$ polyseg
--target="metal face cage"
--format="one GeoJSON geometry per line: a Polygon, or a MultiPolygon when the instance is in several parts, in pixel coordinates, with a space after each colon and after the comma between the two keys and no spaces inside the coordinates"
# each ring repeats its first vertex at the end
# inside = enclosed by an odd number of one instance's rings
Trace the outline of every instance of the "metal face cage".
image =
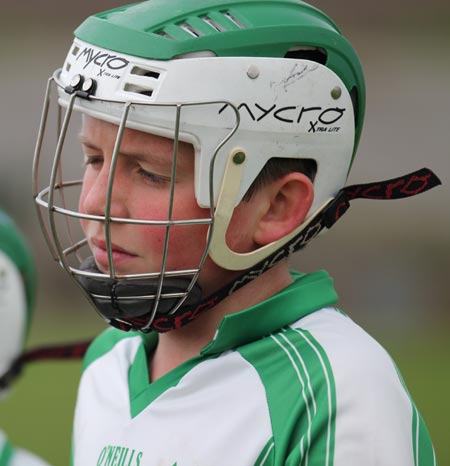
{"type": "Polygon", "coordinates": [[[202,294],[197,281],[208,254],[215,223],[214,176],[215,164],[222,155],[221,149],[232,137],[239,125],[239,112],[230,102],[147,103],[140,101],[124,101],[100,99],[91,94],[72,88],[62,87],[58,70],[48,82],[33,163],[33,190],[40,225],[52,256],[82,290],[85,296],[104,319],[116,326],[149,331],[156,315],[174,315],[183,304],[200,301],[202,294]],[[173,147],[169,181],[166,189],[165,218],[130,218],[114,216],[111,211],[116,190],[116,171],[124,135],[129,130],[142,131],[173,140],[173,147]],[[234,117],[227,127],[215,133],[217,138],[211,160],[208,179],[199,182],[209,182],[210,204],[203,218],[185,218],[175,214],[177,191],[176,183],[180,140],[194,145],[196,159],[201,142],[196,135],[196,128],[210,114],[216,114],[225,104],[233,110],[234,117]],[[81,212],[78,204],[83,185],[83,170],[78,136],[82,119],[88,116],[113,124],[117,130],[110,163],[102,215],[81,212]],[[121,228],[136,232],[142,229],[163,232],[158,259],[158,269],[124,273],[115,265],[113,236],[121,228]],[[200,227],[206,231],[203,251],[192,267],[181,269],[170,267],[171,239],[175,232],[190,228],[195,233],[200,227]],[[81,224],[90,222],[102,231],[107,259],[107,266],[100,270],[94,259],[81,224]],[[50,125],[56,125],[56,139],[52,138],[49,129],[50,125]],[[56,95],[57,106],[52,105],[56,95]],[[68,172],[71,179],[64,178],[68,172]]]}

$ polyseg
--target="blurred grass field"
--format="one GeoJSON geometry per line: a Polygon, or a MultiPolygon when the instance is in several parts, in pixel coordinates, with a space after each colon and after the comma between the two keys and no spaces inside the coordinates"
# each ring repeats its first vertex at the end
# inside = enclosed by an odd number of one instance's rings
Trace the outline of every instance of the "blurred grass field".
{"type": "MultiPolygon", "coordinates": [[[[8,399],[0,404],[0,424],[14,444],[29,449],[44,458],[54,466],[69,465],[72,416],[75,402],[77,386],[81,370],[81,361],[58,362],[50,361],[32,363],[26,368],[21,379],[16,384],[8,399]]],[[[427,424],[434,442],[439,466],[450,465],[449,427],[450,409],[448,398],[450,391],[450,345],[448,335],[442,334],[434,328],[419,336],[413,333],[402,335],[398,338],[374,336],[387,348],[400,368],[409,390],[413,397],[427,424]]],[[[88,316],[66,313],[64,318],[55,319],[51,314],[37,317],[30,339],[30,346],[47,342],[70,341],[95,335],[105,327],[99,319],[90,310],[88,316]]]]}

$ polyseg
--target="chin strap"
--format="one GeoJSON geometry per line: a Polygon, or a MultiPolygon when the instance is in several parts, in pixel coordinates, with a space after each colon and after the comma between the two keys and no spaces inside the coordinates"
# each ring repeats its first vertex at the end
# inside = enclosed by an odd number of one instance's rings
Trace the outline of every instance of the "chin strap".
{"type": "Polygon", "coordinates": [[[81,359],[86,352],[92,340],[86,340],[72,343],[56,345],[52,345],[37,347],[23,352],[13,363],[8,371],[4,375],[0,377],[0,391],[9,387],[12,383],[21,373],[25,365],[29,362],[47,360],[58,360],[81,359]]]}
{"type": "MultiPolygon", "coordinates": [[[[357,199],[390,200],[395,199],[401,199],[417,195],[433,188],[441,184],[439,179],[430,169],[424,168],[412,173],[393,179],[373,183],[353,185],[343,188],[303,231],[282,247],[243,273],[235,280],[200,302],[196,305],[182,306],[174,314],[156,315],[150,327],[160,333],[179,328],[195,319],[201,314],[214,306],[237,290],[267,271],[281,260],[305,246],[325,228],[330,229],[344,214],[350,206],[350,201],[357,199]]],[[[145,316],[135,318],[130,318],[125,321],[112,321],[109,323],[122,330],[139,329],[144,325],[145,316]]]]}

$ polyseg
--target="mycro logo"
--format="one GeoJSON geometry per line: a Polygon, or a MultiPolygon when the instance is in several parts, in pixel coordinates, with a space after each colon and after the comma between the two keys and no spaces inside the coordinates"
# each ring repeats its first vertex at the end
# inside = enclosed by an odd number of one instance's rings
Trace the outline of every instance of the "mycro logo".
{"type": "Polygon", "coordinates": [[[114,71],[122,69],[129,65],[129,61],[122,57],[112,54],[98,50],[96,50],[90,47],[86,47],[77,55],[76,60],[80,59],[85,61],[83,69],[87,68],[89,65],[93,65],[97,66],[101,68],[108,68],[114,71]]]}
{"type": "MultiPolygon", "coordinates": [[[[338,132],[341,126],[333,126],[343,118],[346,109],[338,107],[329,107],[315,106],[307,107],[299,105],[281,106],[274,104],[268,107],[257,103],[243,103],[238,104],[237,108],[242,117],[247,117],[257,123],[271,118],[284,123],[292,125],[300,125],[304,123],[309,123],[308,132],[311,133],[327,131],[328,132],[338,132]]],[[[220,108],[218,113],[221,114],[230,105],[226,104],[220,108]]]]}

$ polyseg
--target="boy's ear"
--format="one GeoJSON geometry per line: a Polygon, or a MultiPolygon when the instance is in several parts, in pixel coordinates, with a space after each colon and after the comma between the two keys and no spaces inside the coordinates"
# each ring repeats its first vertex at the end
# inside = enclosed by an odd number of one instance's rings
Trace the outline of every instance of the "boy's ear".
{"type": "Polygon", "coordinates": [[[314,189],[312,181],[304,174],[297,172],[292,172],[262,188],[263,208],[253,238],[256,243],[262,246],[278,240],[288,234],[301,224],[305,219],[307,214],[311,207],[314,197],[314,189]]]}

